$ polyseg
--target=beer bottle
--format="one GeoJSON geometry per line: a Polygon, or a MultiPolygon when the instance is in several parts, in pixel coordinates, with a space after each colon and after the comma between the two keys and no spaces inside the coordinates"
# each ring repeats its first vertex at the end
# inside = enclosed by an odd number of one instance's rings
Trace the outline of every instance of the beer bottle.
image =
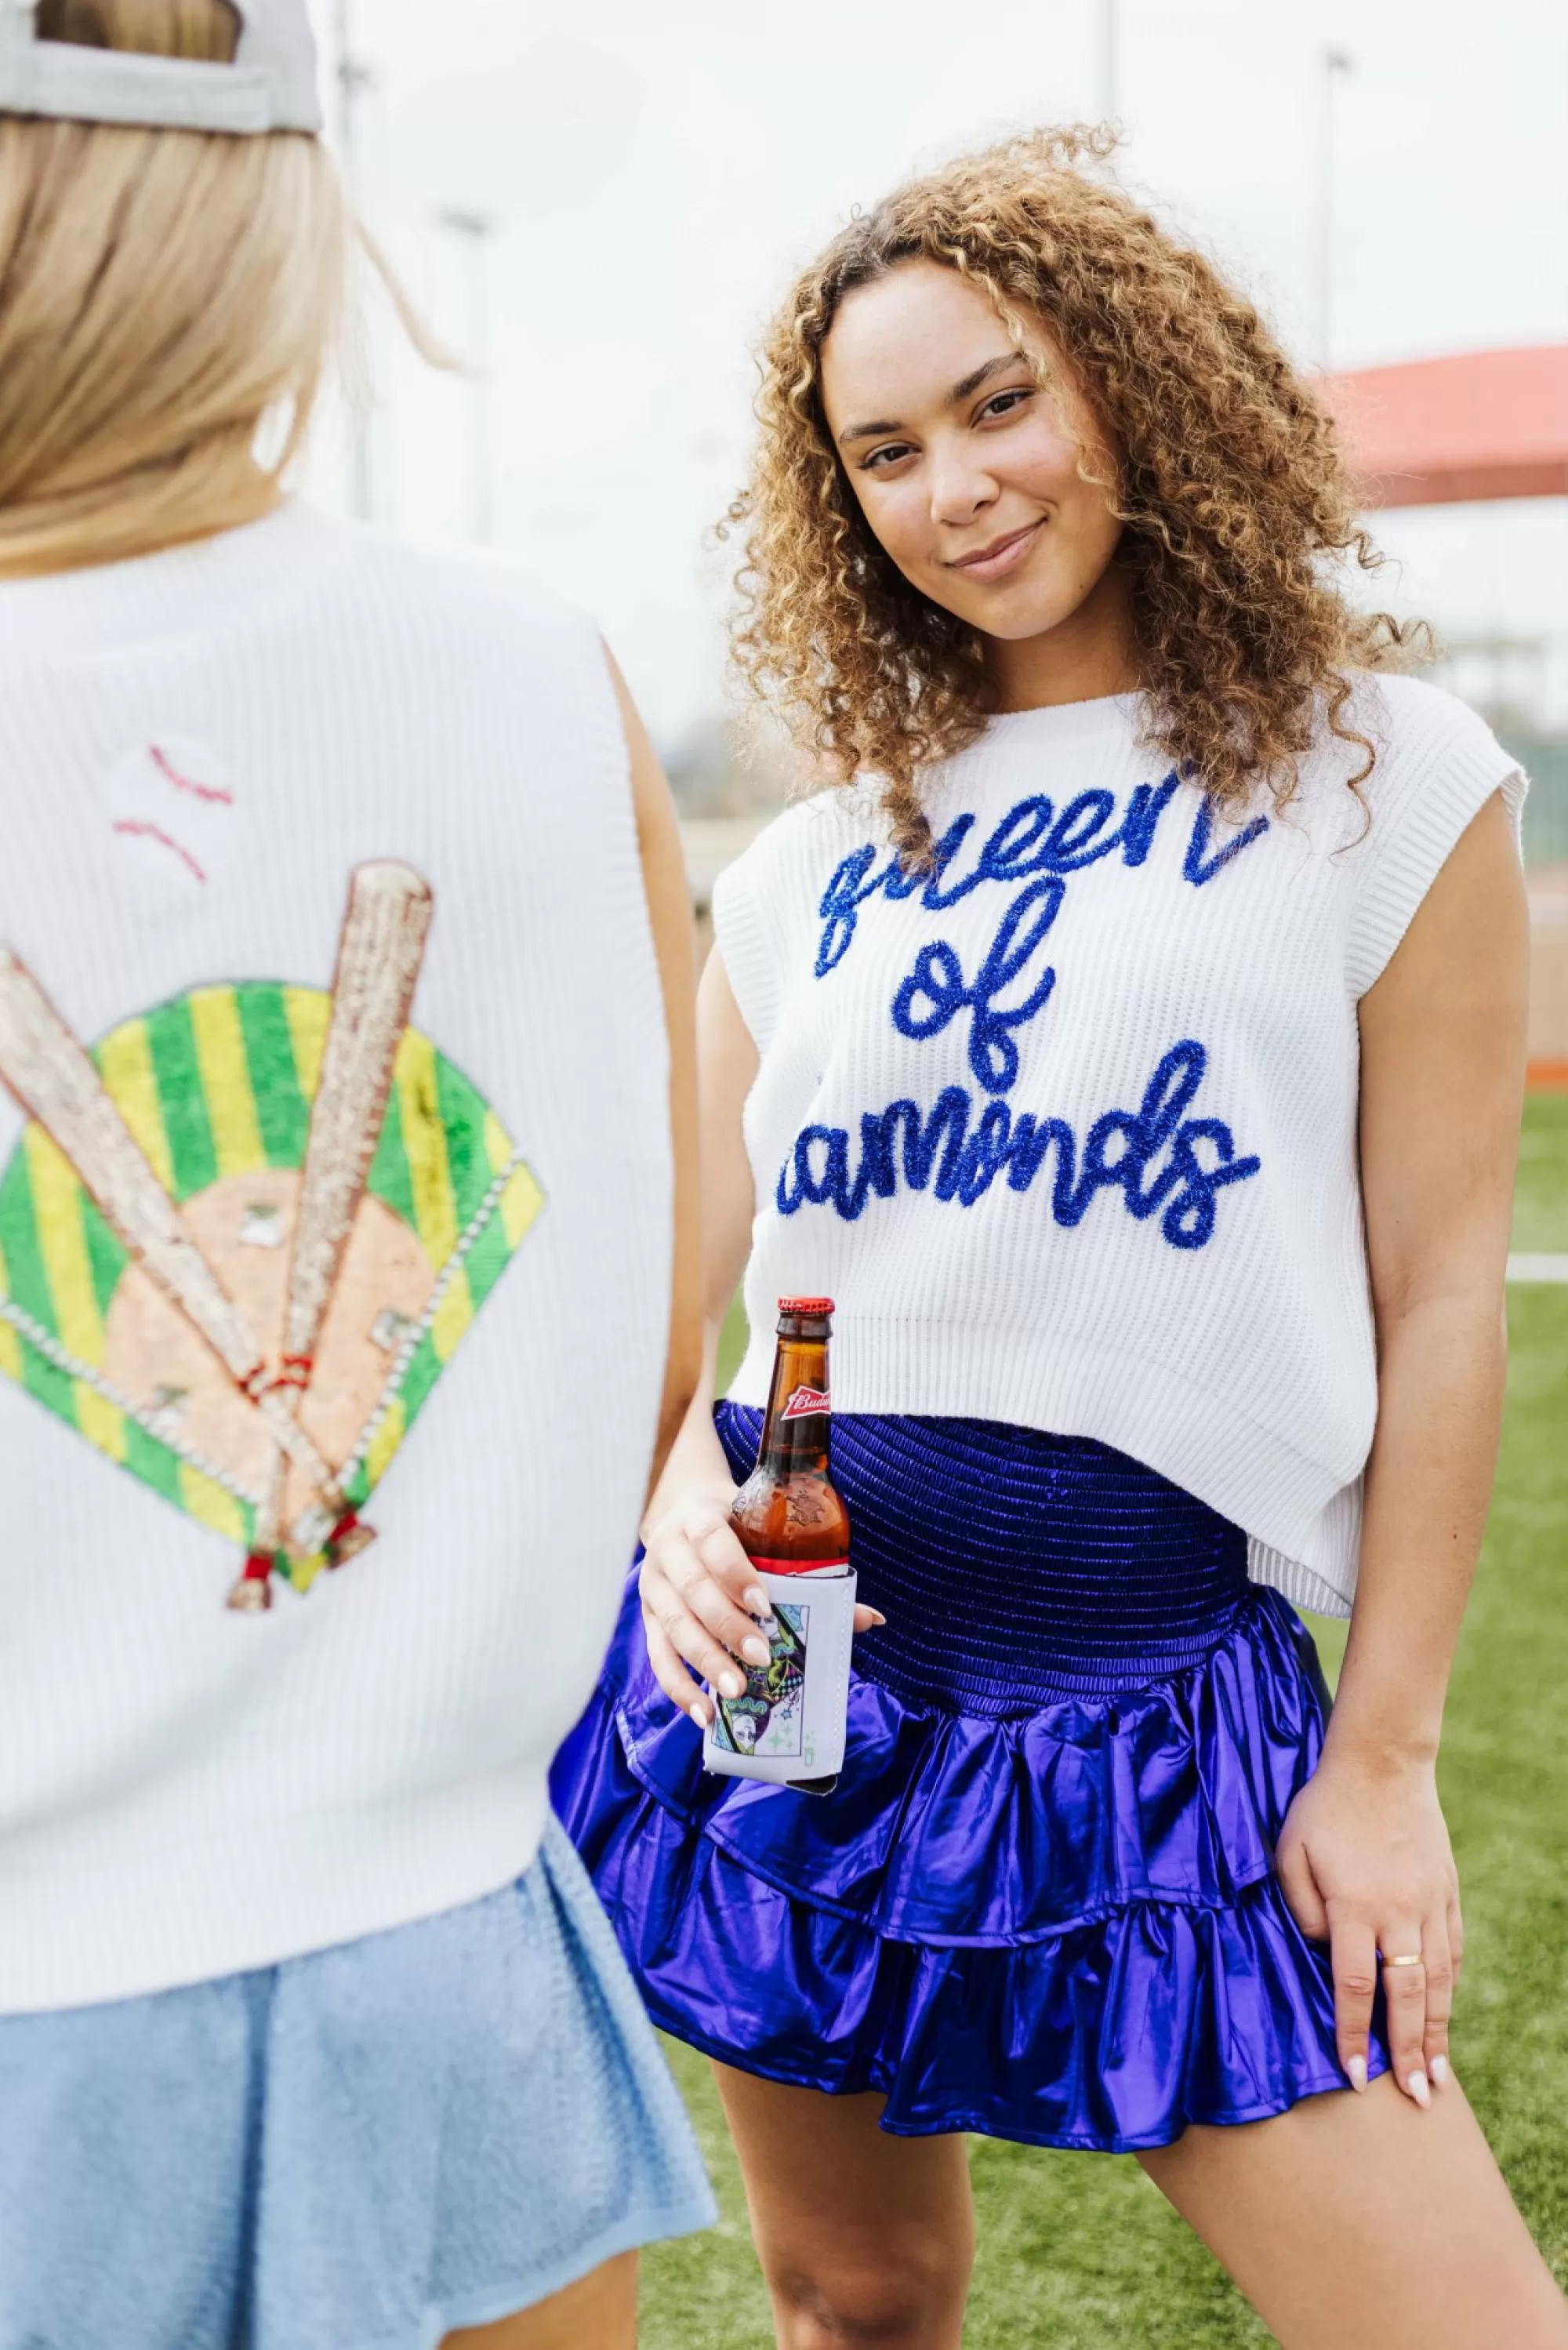
{"type": "Polygon", "coordinates": [[[829,1476],[830,1400],[828,1355],[834,1300],[819,1296],[780,1299],[774,1368],[756,1467],[737,1494],[730,1520],[748,1554],[766,1571],[783,1575],[844,1571],[848,1561],[848,1513],[829,1476]]]}
{"type": "MultiPolygon", "coordinates": [[[[811,1614],[805,1578],[835,1580],[838,1612],[853,1609],[853,1583],[848,1581],[849,1520],[846,1505],[830,1480],[829,1465],[830,1400],[828,1355],[833,1300],[822,1296],[780,1299],[775,1362],[757,1463],[732,1505],[731,1523],[750,1557],[764,1575],[802,1579],[801,1606],[793,1606],[775,1594],[768,1666],[749,1669],[746,1691],[737,1700],[717,1701],[728,1745],[733,1745],[740,1768],[749,1773],[769,1751],[769,1729],[794,1698],[805,1712],[811,1614]]],[[[826,1794],[836,1783],[836,1770],[829,1776],[792,1776],[782,1760],[765,1772],[804,1793],[826,1794]]],[[[830,1680],[837,1752],[841,1752],[847,1637],[839,1644],[841,1667],[830,1680]]],[[[812,1747],[806,1744],[798,1767],[809,1770],[812,1747]]],[[[714,1759],[710,1738],[710,1767],[738,1767],[714,1759]]],[[[820,1622],[827,1593],[815,1607],[820,1622]]],[[[828,1669],[819,1656],[817,1675],[828,1669]]]]}

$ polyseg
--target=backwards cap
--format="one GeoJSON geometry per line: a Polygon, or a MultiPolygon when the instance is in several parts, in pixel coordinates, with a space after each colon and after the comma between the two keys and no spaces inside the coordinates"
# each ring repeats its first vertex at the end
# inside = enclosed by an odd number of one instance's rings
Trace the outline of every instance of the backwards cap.
{"type": "Polygon", "coordinates": [[[240,135],[281,130],[317,132],[323,125],[317,87],[317,56],[305,0],[233,0],[242,28],[234,60],[228,63],[181,59],[41,40],[35,34],[35,0],[0,0],[0,114],[22,114],[146,127],[200,130],[240,135]]]}

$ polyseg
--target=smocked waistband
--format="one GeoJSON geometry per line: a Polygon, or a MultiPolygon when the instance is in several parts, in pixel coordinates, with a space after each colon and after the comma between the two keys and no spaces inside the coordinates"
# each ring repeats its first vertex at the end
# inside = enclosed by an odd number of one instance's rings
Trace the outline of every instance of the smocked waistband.
{"type": "MultiPolygon", "coordinates": [[[[1142,1463],[1098,1441],[973,1419],[842,1414],[833,1419],[832,1475],[849,1510],[860,1597],[887,1615],[888,1626],[856,1640],[856,1670],[909,1700],[959,1711],[1002,1715],[1028,1711],[1067,1692],[1098,1696],[1162,1679],[1199,1661],[1229,1627],[1247,1593],[1247,1541],[1242,1530],[1142,1463]]],[[[749,1474],[761,1434],[761,1412],[722,1402],[715,1420],[734,1475],[749,1474]]]]}

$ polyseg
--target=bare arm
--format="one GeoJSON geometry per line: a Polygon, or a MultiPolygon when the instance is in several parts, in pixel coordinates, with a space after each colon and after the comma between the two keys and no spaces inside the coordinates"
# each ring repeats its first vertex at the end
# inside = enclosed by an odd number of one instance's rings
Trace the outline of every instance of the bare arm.
{"type": "Polygon", "coordinates": [[[1506,1357],[1503,1292],[1523,1084],[1529,925],[1523,888],[1504,806],[1494,797],[1463,836],[1388,968],[1364,1002],[1361,1157],[1379,1365],[1379,1419],[1366,1481],[1361,1583],[1334,1728],[1335,1743],[1369,1754],[1435,1756],[1451,1659],[1484,1529],[1495,1466],[1506,1357]]]}
{"type": "Polygon", "coordinates": [[[1385,972],[1362,1003],[1361,1161],[1379,1373],[1379,1419],[1367,1471],[1360,1582],[1340,1687],[1319,1772],[1293,1805],[1280,1847],[1281,1877],[1303,1927],[1333,1939],[1341,2057],[1357,2079],[1379,1959],[1421,1952],[1424,1965],[1386,1970],[1397,2074],[1417,2103],[1427,2102],[1427,2078],[1446,2079],[1448,2008],[1462,1941],[1457,1884],[1433,1771],[1449,1671],[1487,1515],[1500,1424],[1505,1363],[1503,1288],[1522,1091],[1528,937],[1524,894],[1504,805],[1494,795],[1462,836],[1385,972]]]}
{"type": "Polygon", "coordinates": [[[741,1127],[744,1102],[757,1070],[758,1055],[715,946],[698,990],[700,1156],[703,1211],[701,1365],[696,1388],[645,1516],[641,1598],[651,1667],[665,1691],[701,1726],[711,1718],[711,1703],[695,1686],[690,1668],[729,1695],[743,1686],[734,1661],[765,1662],[768,1646],[756,1627],[769,1608],[727,1520],[735,1488],[712,1419],[718,1347],[724,1317],[744,1266],[753,1211],[753,1186],[741,1127]]]}
{"type": "MultiPolygon", "coordinates": [[[[742,1112],[758,1068],[758,1051],[741,1014],[717,948],[706,965],[698,996],[703,1244],[704,1334],[701,1377],[646,1515],[640,1589],[650,1664],[664,1691],[701,1726],[711,1719],[712,1704],[694,1685],[692,1670],[728,1695],[738,1695],[744,1683],[735,1660],[764,1664],[770,1652],[757,1625],[771,1613],[748,1557],[727,1521],[736,1488],[711,1421],[717,1353],[723,1320],[746,1263],[754,1210],[754,1187],[742,1134],[742,1112]]],[[[857,1629],[883,1620],[875,1611],[861,1607],[855,1611],[857,1629]]]]}
{"type": "Polygon", "coordinates": [[[674,1163],[674,1238],[671,1305],[665,1374],[650,1482],[657,1484],[699,1381],[701,1365],[700,1238],[696,1063],[691,1008],[693,984],[691,899],[674,809],[662,771],[618,666],[607,653],[625,731],[644,882],[660,982],[670,1053],[670,1118],[674,1163]]]}
{"type": "Polygon", "coordinates": [[[664,1472],[649,1505],[647,1525],[656,1523],[674,1503],[706,1490],[732,1494],[734,1489],[712,1423],[718,1351],[724,1318],[747,1262],[753,1210],[753,1183],[742,1137],[742,1116],[758,1066],[758,1052],[739,1011],[717,947],[705,966],[697,996],[698,1140],[702,1211],[701,1287],[702,1326],[701,1372],[664,1472]]]}

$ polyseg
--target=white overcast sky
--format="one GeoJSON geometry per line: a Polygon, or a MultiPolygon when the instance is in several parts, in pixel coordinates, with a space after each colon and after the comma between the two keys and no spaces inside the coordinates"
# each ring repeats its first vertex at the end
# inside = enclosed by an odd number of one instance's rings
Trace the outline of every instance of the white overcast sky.
{"type": "MultiPolygon", "coordinates": [[[[437,217],[452,207],[486,215],[490,423],[496,543],[519,552],[598,615],[655,729],[668,745],[719,702],[719,570],[701,536],[737,479],[749,431],[750,344],[790,273],[846,215],[911,170],[1006,128],[1096,115],[1101,107],[1103,0],[603,0],[591,11],[519,0],[350,0],[355,45],[374,78],[358,110],[364,209],[443,334],[464,348],[474,333],[472,253],[437,217]]],[[[1122,172],[1247,285],[1303,359],[1320,348],[1322,53],[1334,43],[1354,61],[1336,95],[1332,360],[1342,368],[1497,345],[1568,341],[1568,6],[1552,0],[1118,0],[1118,113],[1127,133],[1122,172]]],[[[1552,700],[1568,717],[1568,499],[1386,516],[1381,535],[1401,559],[1397,598],[1457,632],[1501,631],[1563,639],[1552,700]]],[[[421,536],[462,535],[469,526],[473,393],[411,359],[383,316],[372,331],[379,393],[370,449],[377,517],[421,536]]],[[[335,0],[313,0],[328,74],[335,57],[335,0]]],[[[330,492],[341,470],[324,451],[317,478],[330,492]]]]}

